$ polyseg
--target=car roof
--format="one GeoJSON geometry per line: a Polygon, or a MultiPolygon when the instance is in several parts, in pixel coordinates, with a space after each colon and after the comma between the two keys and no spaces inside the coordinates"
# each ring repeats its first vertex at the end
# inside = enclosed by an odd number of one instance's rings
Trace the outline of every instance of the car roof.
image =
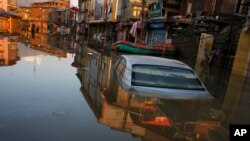
{"type": "Polygon", "coordinates": [[[177,60],[172,59],[168,59],[159,57],[148,56],[142,55],[120,55],[126,59],[126,66],[131,68],[133,66],[131,65],[137,64],[154,65],[167,66],[181,68],[192,70],[189,66],[184,63],[177,60]]]}

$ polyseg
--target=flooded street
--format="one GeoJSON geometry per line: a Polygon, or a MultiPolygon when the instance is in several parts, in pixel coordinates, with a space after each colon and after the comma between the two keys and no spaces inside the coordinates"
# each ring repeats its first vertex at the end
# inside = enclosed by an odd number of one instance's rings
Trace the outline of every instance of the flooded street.
{"type": "MultiPolygon", "coordinates": [[[[7,38],[0,38],[1,43],[12,44],[12,48],[17,48],[16,60],[15,64],[0,67],[0,133],[0,141],[14,141],[18,140],[22,141],[26,140],[47,141],[53,141],[57,140],[64,141],[75,140],[73,141],[92,140],[122,140],[126,141],[131,140],[138,140],[130,135],[125,133],[113,130],[108,127],[98,123],[94,114],[84,98],[80,90],[81,85],[80,82],[76,76],[76,68],[72,67],[71,64],[74,60],[73,54],[65,53],[67,57],[57,57],[42,51],[37,50],[30,48],[30,45],[25,46],[25,44],[18,42],[14,42],[16,39],[11,40],[7,38]]],[[[6,44],[0,44],[6,47],[6,44]]]]}
{"type": "MultiPolygon", "coordinates": [[[[249,123],[249,76],[244,76],[216,67],[211,66],[209,73],[205,72],[198,73],[201,80],[205,85],[210,93],[214,97],[212,100],[195,98],[189,99],[177,99],[155,95],[147,95],[139,93],[137,89],[129,89],[128,91],[123,87],[115,74],[114,60],[118,57],[117,52],[108,53],[104,50],[97,50],[77,43],[69,36],[64,35],[54,36],[48,36],[44,34],[39,34],[34,38],[26,38],[13,36],[0,38],[2,58],[0,72],[0,140],[7,141],[25,140],[48,141],[60,140],[61,141],[67,141],[71,140],[78,141],[87,140],[91,141],[104,140],[117,140],[121,141],[144,140],[148,141],[191,140],[228,140],[229,132],[229,125],[235,123],[249,123]]],[[[99,46],[94,43],[95,47],[99,46]]]]}
{"type": "Polygon", "coordinates": [[[239,141],[248,140],[250,133],[250,14],[250,0],[120,0],[0,0],[0,141],[144,141],[239,141]]]}

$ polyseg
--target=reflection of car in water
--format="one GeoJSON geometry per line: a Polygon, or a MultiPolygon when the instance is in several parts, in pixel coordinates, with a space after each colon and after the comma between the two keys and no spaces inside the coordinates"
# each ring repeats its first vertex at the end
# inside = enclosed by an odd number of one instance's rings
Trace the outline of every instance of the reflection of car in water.
{"type": "Polygon", "coordinates": [[[213,98],[206,89],[192,69],[183,63],[175,60],[153,57],[133,55],[123,55],[114,59],[113,65],[111,71],[110,85],[106,96],[109,104],[116,105],[120,107],[129,109],[131,112],[130,116],[136,124],[149,128],[157,132],[161,132],[169,137],[181,138],[187,136],[193,139],[205,139],[209,137],[208,133],[217,129],[219,122],[210,115],[211,109],[210,103],[213,99],[213,98]]]}
{"type": "MultiPolygon", "coordinates": [[[[151,74],[158,79],[157,75],[163,77],[162,74],[167,75],[171,72],[165,72],[161,70],[164,66],[157,69],[148,71],[148,68],[128,68],[128,65],[130,60],[126,58],[126,54],[115,59],[112,66],[110,60],[102,56],[87,50],[82,50],[85,57],[83,57],[84,61],[80,61],[82,66],[89,67],[89,69],[82,71],[82,67],[80,67],[79,76],[83,85],[81,89],[85,98],[96,116],[99,123],[109,126],[113,129],[130,133],[135,137],[139,137],[143,140],[160,140],[209,140],[210,136],[208,134],[216,130],[219,126],[219,122],[209,116],[210,108],[207,102],[211,97],[200,82],[201,81],[196,80],[198,86],[191,86],[179,85],[181,86],[190,88],[189,92],[174,95],[173,93],[168,94],[169,91],[163,91],[163,90],[171,89],[167,87],[163,87],[165,82],[163,80],[162,89],[155,86],[160,83],[155,80],[153,81],[158,83],[146,83],[144,79],[139,77],[144,77],[143,72],[150,76],[146,76],[149,80],[154,79],[148,74],[151,74]],[[128,83],[130,86],[123,86],[123,83],[128,83]],[[201,93],[196,92],[193,96],[191,92],[201,91],[201,93]],[[141,81],[130,81],[134,78],[141,81]],[[108,89],[103,90],[103,86],[107,86],[108,89]],[[134,76],[133,72],[140,73],[134,76]],[[132,75],[125,74],[130,71],[132,75]],[[119,77],[126,80],[117,79],[117,77],[119,77]],[[143,84],[147,86],[136,86],[143,84]],[[121,74],[116,73],[119,70],[121,74]],[[192,88],[197,88],[197,90],[191,89],[192,88]],[[157,89],[161,89],[158,93],[157,89]],[[107,85],[103,82],[108,83],[107,85]]],[[[151,61],[157,58],[142,57],[143,63],[139,64],[146,65],[151,62],[152,67],[153,66],[161,65],[153,61],[151,61]]],[[[169,61],[173,61],[177,65],[186,67],[183,63],[176,61],[163,59],[168,64],[169,61]]],[[[189,78],[195,78],[190,76],[197,76],[191,71],[193,75],[184,75],[189,78]]],[[[181,92],[185,90],[175,88],[177,92],[181,92]]],[[[181,74],[181,71],[175,71],[176,75],[181,74]]],[[[177,87],[179,83],[170,86],[177,87]]],[[[130,56],[135,58],[140,56],[130,56]]],[[[186,70],[190,70],[188,66],[186,70]]]]}

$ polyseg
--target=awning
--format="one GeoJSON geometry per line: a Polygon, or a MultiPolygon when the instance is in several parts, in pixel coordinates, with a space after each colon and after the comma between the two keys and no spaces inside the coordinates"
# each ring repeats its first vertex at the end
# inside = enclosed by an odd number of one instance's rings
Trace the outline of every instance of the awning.
{"type": "Polygon", "coordinates": [[[70,8],[72,12],[79,13],[81,11],[76,7],[72,7],[70,8]]]}

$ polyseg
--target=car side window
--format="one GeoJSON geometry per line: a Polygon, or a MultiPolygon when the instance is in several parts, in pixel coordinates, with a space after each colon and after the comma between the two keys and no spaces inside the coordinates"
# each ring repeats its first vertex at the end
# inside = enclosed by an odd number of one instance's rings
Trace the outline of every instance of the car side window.
{"type": "Polygon", "coordinates": [[[117,67],[116,72],[117,76],[120,78],[124,77],[123,76],[124,71],[126,66],[126,61],[123,57],[117,67]]]}

